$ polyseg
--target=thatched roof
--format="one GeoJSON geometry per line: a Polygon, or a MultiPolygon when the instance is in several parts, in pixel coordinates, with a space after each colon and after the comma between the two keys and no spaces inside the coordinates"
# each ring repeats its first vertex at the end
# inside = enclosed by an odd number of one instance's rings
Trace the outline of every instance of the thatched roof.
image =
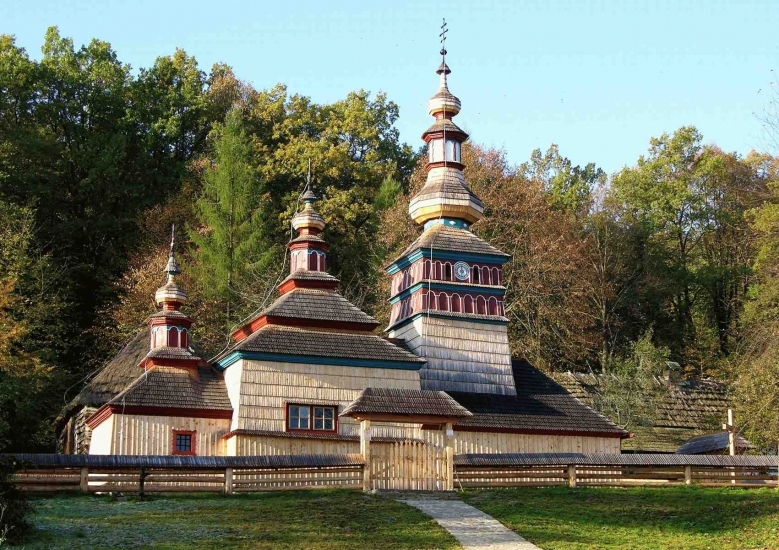
{"type": "MultiPolygon", "coordinates": [[[[622,450],[630,452],[652,452],[673,453],[691,437],[704,435],[716,429],[724,419],[729,406],[727,386],[720,382],[708,379],[676,381],[657,380],[658,388],[662,390],[652,397],[657,404],[649,426],[639,426],[632,429],[634,437],[623,441],[622,450]]],[[[553,374],[554,379],[571,393],[592,407],[600,383],[597,375],[566,372],[553,374]]]]}
{"type": "Polygon", "coordinates": [[[99,408],[128,387],[142,372],[139,365],[149,352],[150,329],[146,327],[141,330],[93,377],[85,383],[85,385],[78,395],[66,406],[61,416],[63,420],[82,407],[92,407],[99,408]]]}

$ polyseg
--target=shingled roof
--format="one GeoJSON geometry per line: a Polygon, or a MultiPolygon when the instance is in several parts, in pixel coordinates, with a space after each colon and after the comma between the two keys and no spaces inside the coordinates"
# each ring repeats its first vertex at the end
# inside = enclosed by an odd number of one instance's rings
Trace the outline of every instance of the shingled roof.
{"type": "Polygon", "coordinates": [[[201,360],[201,358],[189,349],[176,347],[162,346],[150,350],[145,357],[147,359],[165,359],[188,360],[201,360]]]}
{"type": "Polygon", "coordinates": [[[258,315],[311,320],[318,321],[342,322],[355,323],[374,327],[379,324],[375,319],[361,310],[335,291],[328,291],[315,289],[299,288],[282,295],[270,306],[258,315]]]}
{"type": "Polygon", "coordinates": [[[453,418],[467,418],[473,415],[446,393],[442,391],[382,388],[366,388],[342,411],[341,416],[358,416],[362,414],[418,415],[453,418]]]}
{"type": "Polygon", "coordinates": [[[326,272],[320,271],[315,271],[300,269],[292,273],[283,280],[280,286],[290,280],[303,281],[325,281],[334,283],[338,283],[339,279],[326,272]]]}
{"type": "Polygon", "coordinates": [[[457,429],[468,429],[525,433],[558,433],[562,434],[587,433],[618,437],[627,437],[627,433],[605,417],[599,414],[579,400],[550,378],[524,360],[513,360],[512,364],[517,396],[463,392],[446,392],[459,403],[473,413],[473,417],[464,420],[457,424],[457,429]]]}
{"type": "Polygon", "coordinates": [[[331,357],[352,359],[412,363],[422,364],[424,361],[414,354],[375,334],[345,333],[308,330],[300,328],[277,325],[266,325],[239,343],[222,356],[238,351],[320,357],[331,357]]]}
{"type": "Polygon", "coordinates": [[[468,230],[447,226],[443,224],[435,224],[426,230],[391,263],[393,263],[419,249],[429,249],[445,251],[492,255],[494,256],[509,257],[509,255],[490,245],[468,230]]]}
{"type": "MultiPolygon", "coordinates": [[[[725,431],[694,437],[690,439],[675,452],[678,454],[689,454],[687,455],[718,453],[724,452],[729,450],[729,433],[725,431]]],[[[736,448],[740,452],[756,448],[747,439],[740,434],[736,434],[735,438],[736,448]]]]}
{"type": "MultiPolygon", "coordinates": [[[[652,397],[657,406],[651,420],[651,425],[631,428],[634,434],[632,438],[623,442],[622,450],[630,452],[654,452],[673,453],[688,440],[692,437],[706,434],[719,426],[725,417],[729,404],[727,385],[720,382],[708,379],[689,380],[677,382],[657,379],[656,383],[661,391],[652,397]]],[[[587,404],[592,406],[599,386],[599,376],[588,374],[567,372],[553,374],[555,380],[587,404]]]]}
{"type": "Polygon", "coordinates": [[[110,405],[177,408],[232,411],[223,377],[207,365],[195,368],[156,366],[141,374],[128,388],[117,395],[109,402],[110,405]]]}

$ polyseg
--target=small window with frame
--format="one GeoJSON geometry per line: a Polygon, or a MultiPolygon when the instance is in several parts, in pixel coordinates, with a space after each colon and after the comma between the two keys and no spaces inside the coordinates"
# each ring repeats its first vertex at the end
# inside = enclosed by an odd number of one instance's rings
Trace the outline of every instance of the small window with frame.
{"type": "Polygon", "coordinates": [[[332,432],[337,431],[337,421],[336,406],[288,404],[287,406],[286,427],[288,431],[332,432]]]}
{"type": "Polygon", "coordinates": [[[177,455],[196,455],[196,432],[187,430],[175,430],[174,428],[172,439],[172,454],[177,455]]]}

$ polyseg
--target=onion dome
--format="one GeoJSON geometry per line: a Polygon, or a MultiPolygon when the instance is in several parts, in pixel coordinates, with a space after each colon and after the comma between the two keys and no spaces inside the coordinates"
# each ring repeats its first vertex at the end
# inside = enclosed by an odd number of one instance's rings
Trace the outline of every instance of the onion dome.
{"type": "Polygon", "coordinates": [[[164,270],[167,275],[167,280],[165,284],[157,289],[155,296],[155,302],[164,309],[169,310],[178,310],[187,300],[187,293],[177,284],[175,279],[181,272],[174,255],[174,246],[175,240],[173,230],[168,261],[164,270]]]}
{"type": "Polygon", "coordinates": [[[317,197],[312,190],[309,181],[301,198],[304,203],[304,207],[302,211],[295,214],[292,219],[292,227],[303,235],[311,233],[317,234],[323,230],[325,226],[324,220],[319,213],[314,210],[313,205],[317,197]]]}
{"type": "MultiPolygon", "coordinates": [[[[437,120],[422,134],[422,139],[427,143],[428,149],[427,180],[425,185],[410,202],[409,214],[416,223],[423,224],[442,222],[466,228],[483,217],[484,206],[482,202],[467,186],[463,173],[461,146],[468,138],[468,134],[456,125],[452,120],[461,110],[461,101],[448,90],[447,76],[452,73],[444,59],[436,72],[440,77],[439,91],[428,101],[428,112],[437,120]]],[[[441,53],[445,58],[446,50],[442,49],[441,53]]]]}

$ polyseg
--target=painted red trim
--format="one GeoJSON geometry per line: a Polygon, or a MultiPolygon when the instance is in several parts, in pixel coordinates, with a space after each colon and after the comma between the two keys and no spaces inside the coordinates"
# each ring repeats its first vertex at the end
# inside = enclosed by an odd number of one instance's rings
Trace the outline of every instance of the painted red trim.
{"type": "Polygon", "coordinates": [[[523,429],[499,428],[468,426],[454,425],[454,431],[473,432],[500,433],[509,433],[535,435],[552,435],[575,436],[591,437],[618,438],[622,439],[627,438],[627,434],[620,432],[598,432],[590,431],[568,430],[523,429]]]}
{"type": "Polygon", "coordinates": [[[177,311],[183,306],[183,302],[175,301],[170,301],[166,300],[162,302],[161,301],[162,309],[166,311],[177,311]]]}
{"type": "Polygon", "coordinates": [[[111,416],[113,412],[109,405],[104,405],[101,407],[86,420],[86,423],[89,428],[94,430],[98,426],[104,421],[111,416]]]}
{"type": "Polygon", "coordinates": [[[193,323],[193,319],[188,317],[187,318],[175,317],[156,317],[149,320],[149,327],[160,326],[175,326],[189,329],[193,323]]]}
{"type": "Polygon", "coordinates": [[[321,251],[325,252],[329,249],[329,245],[327,243],[319,241],[302,241],[298,242],[291,242],[288,246],[289,250],[305,250],[312,249],[321,251]]]}
{"type": "Polygon", "coordinates": [[[171,455],[178,455],[195,456],[197,455],[196,442],[196,431],[190,430],[184,430],[172,429],[173,433],[171,449],[171,455]],[[190,439],[191,451],[176,451],[176,435],[190,435],[190,439]]]}
{"type": "Polygon", "coordinates": [[[284,405],[284,432],[289,433],[339,434],[338,411],[339,407],[336,405],[327,405],[323,404],[319,405],[307,403],[285,402],[284,405]],[[333,424],[333,430],[317,430],[313,428],[304,429],[298,428],[290,428],[288,424],[289,412],[289,408],[292,406],[303,407],[309,407],[309,413],[310,425],[313,426],[314,421],[313,410],[315,407],[328,408],[333,409],[334,413],[333,424]]]}
{"type": "Polygon", "coordinates": [[[278,288],[282,295],[283,294],[297,288],[322,289],[333,290],[337,289],[339,285],[339,281],[325,280],[297,280],[291,279],[281,284],[278,288]]]}
{"type": "Polygon", "coordinates": [[[190,368],[207,365],[208,364],[199,358],[187,359],[175,359],[153,358],[149,358],[143,360],[139,366],[147,370],[156,366],[181,367],[190,368]]]}
{"type": "Polygon", "coordinates": [[[95,428],[113,414],[164,416],[192,418],[231,419],[233,415],[232,411],[221,410],[167,407],[137,406],[126,406],[105,404],[87,419],[87,424],[91,429],[95,428]]]}
{"type": "Polygon", "coordinates": [[[235,342],[240,342],[261,328],[266,325],[325,328],[369,332],[373,332],[379,323],[363,323],[332,321],[264,315],[235,330],[231,335],[235,342]]]}
{"type": "Polygon", "coordinates": [[[454,115],[451,111],[441,110],[442,111],[437,111],[434,115],[434,116],[436,120],[444,119],[449,119],[449,120],[453,119],[454,115]]]}
{"type": "Polygon", "coordinates": [[[459,162],[451,161],[438,161],[434,162],[428,162],[425,169],[428,173],[432,168],[446,167],[451,167],[463,170],[465,169],[465,165],[459,162]]]}

